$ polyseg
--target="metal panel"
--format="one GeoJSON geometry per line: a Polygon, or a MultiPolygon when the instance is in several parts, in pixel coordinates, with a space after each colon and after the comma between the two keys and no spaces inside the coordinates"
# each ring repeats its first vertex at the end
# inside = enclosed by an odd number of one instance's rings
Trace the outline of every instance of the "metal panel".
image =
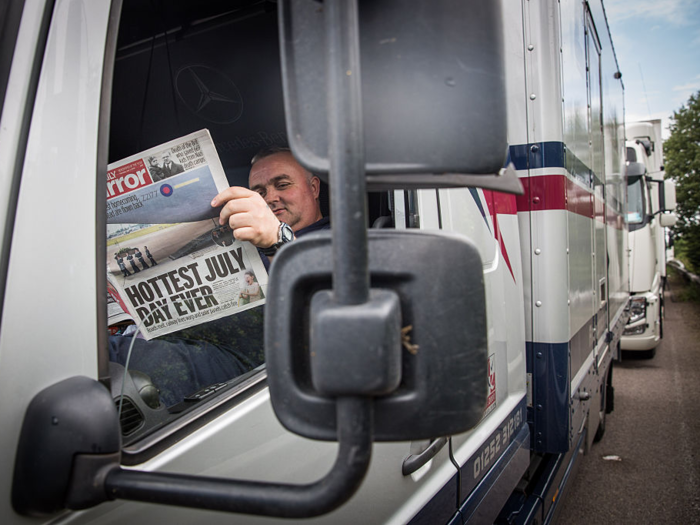
{"type": "MultiPolygon", "coordinates": [[[[98,121],[105,39],[110,1],[65,0],[55,5],[29,134],[15,219],[0,340],[0,412],[7,427],[1,437],[0,492],[3,496],[0,513],[4,521],[17,517],[9,507],[13,457],[25,408],[34,394],[53,383],[75,374],[97,378],[98,314],[98,278],[97,253],[96,211],[100,209],[96,202],[100,180],[97,174],[98,121]]],[[[29,1],[25,29],[31,34],[39,30],[43,4],[29,1]]]]}

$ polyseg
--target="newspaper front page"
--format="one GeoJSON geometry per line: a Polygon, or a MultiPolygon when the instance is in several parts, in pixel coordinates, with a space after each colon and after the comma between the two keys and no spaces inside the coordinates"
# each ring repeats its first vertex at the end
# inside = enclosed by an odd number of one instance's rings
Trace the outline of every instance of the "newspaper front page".
{"type": "Polygon", "coordinates": [[[262,305],[265,301],[268,277],[256,248],[249,243],[235,240],[231,229],[218,223],[220,208],[212,208],[210,204],[213,197],[229,185],[208,130],[201,130],[109,165],[107,180],[107,262],[109,282],[137,324],[144,338],[149,339],[262,305]]]}

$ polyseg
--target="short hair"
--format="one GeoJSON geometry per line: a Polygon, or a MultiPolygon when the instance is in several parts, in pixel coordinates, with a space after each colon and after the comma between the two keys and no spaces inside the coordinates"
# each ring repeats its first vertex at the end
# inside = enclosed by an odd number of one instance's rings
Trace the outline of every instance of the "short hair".
{"type": "MultiPolygon", "coordinates": [[[[263,159],[279,153],[290,153],[296,162],[296,159],[293,155],[290,148],[274,145],[263,148],[258,151],[251,160],[251,166],[263,159]]],[[[306,177],[310,184],[312,178],[317,176],[302,166],[302,168],[306,174],[306,177]]]]}
{"type": "Polygon", "coordinates": [[[251,165],[253,165],[257,162],[267,157],[280,153],[291,153],[290,148],[274,145],[263,148],[255,154],[251,160],[251,165]]]}

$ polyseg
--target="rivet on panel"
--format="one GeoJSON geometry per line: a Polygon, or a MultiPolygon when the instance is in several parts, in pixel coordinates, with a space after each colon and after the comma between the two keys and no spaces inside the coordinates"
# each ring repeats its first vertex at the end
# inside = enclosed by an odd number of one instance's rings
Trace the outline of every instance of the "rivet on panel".
{"type": "Polygon", "coordinates": [[[530,95],[530,99],[533,100],[537,99],[536,98],[536,96],[534,93],[530,95]]]}
{"type": "Polygon", "coordinates": [[[536,255],[540,255],[541,253],[541,249],[538,248],[534,250],[534,252],[536,255]]]}
{"type": "Polygon", "coordinates": [[[537,307],[541,307],[542,306],[542,302],[538,300],[538,302],[537,300],[535,304],[537,307]]]}
{"type": "Polygon", "coordinates": [[[534,45],[530,44],[528,46],[528,50],[531,51],[534,49],[534,45]]]}

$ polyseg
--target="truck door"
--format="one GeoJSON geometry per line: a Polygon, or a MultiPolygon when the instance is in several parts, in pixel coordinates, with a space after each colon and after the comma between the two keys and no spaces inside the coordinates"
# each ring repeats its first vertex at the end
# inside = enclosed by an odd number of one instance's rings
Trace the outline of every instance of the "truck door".
{"type": "MultiPolygon", "coordinates": [[[[0,509],[3,523],[25,522],[11,507],[12,467],[24,411],[36,392],[64,378],[81,375],[111,384],[115,404],[121,408],[122,464],[148,471],[176,472],[242,479],[306,483],[319,478],[331,468],[337,445],[300,438],[283,429],[271,409],[261,345],[261,311],[255,309],[219,333],[204,329],[189,334],[200,346],[224,343],[246,351],[244,369],[222,381],[200,401],[182,406],[183,399],[149,401],[134,381],[150,348],[135,343],[128,369],[110,360],[105,281],[105,180],[107,163],[201,128],[210,129],[231,184],[245,183],[250,159],[261,146],[286,144],[279,71],[276,10],[270,2],[199,2],[192,4],[59,0],[55,2],[26,2],[16,57],[29,45],[39,46],[31,58],[36,77],[36,100],[25,100],[25,153],[14,165],[19,192],[7,223],[12,228],[11,247],[3,244],[3,258],[8,264],[0,344],[0,411],[7,429],[2,434],[2,502],[0,509]]],[[[374,445],[374,457],[368,477],[351,502],[317,521],[332,523],[405,523],[434,500],[425,522],[446,522],[456,511],[456,477],[446,447],[434,446],[416,470],[405,473],[406,459],[423,454],[429,443],[383,443],[374,445]]],[[[278,520],[118,500],[61,516],[64,523],[266,523],[278,520]]],[[[174,362],[164,358],[161,363],[166,369],[174,362]]]]}

